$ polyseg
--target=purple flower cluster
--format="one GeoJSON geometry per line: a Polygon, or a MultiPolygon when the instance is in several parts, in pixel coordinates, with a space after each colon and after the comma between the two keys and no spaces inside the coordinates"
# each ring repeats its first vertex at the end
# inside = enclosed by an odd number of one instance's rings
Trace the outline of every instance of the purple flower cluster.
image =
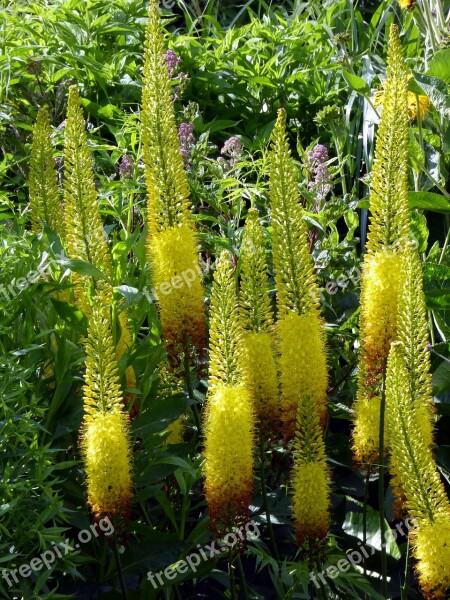
{"type": "Polygon", "coordinates": [[[240,139],[235,136],[231,137],[225,141],[224,145],[221,150],[221,155],[227,155],[231,157],[237,157],[241,153],[242,149],[242,143],[240,139]]]}
{"type": "Polygon", "coordinates": [[[123,155],[121,158],[119,166],[119,173],[121,178],[130,178],[132,177],[133,169],[133,164],[132,157],[128,155],[123,155]]]}
{"type": "Polygon", "coordinates": [[[332,178],[326,163],[329,157],[327,148],[323,144],[318,144],[307,154],[306,167],[309,173],[310,180],[308,183],[308,189],[316,193],[317,200],[317,207],[319,211],[326,197],[333,190],[332,178]]]}
{"type": "Polygon", "coordinates": [[[187,166],[189,163],[189,158],[195,143],[194,128],[194,123],[184,123],[184,122],[180,124],[178,131],[178,136],[180,143],[181,149],[181,153],[186,162],[187,166]]]}
{"type": "Polygon", "coordinates": [[[173,76],[178,66],[182,61],[183,60],[179,57],[177,55],[173,50],[167,50],[164,54],[168,68],[170,77],[173,78],[173,76]]]}
{"type": "Polygon", "coordinates": [[[221,155],[217,160],[221,167],[226,171],[232,168],[236,165],[238,159],[242,153],[242,148],[243,148],[241,140],[237,136],[233,136],[226,140],[221,150],[222,157],[221,155]],[[223,156],[227,156],[228,160],[226,160],[223,156]]]}

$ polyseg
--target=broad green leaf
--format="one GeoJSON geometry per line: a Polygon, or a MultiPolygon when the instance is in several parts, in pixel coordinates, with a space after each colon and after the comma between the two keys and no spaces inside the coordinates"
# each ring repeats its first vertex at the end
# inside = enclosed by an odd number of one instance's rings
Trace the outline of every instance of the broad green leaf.
{"type": "Polygon", "coordinates": [[[87,320],[84,314],[74,306],[65,302],[59,300],[55,298],[51,297],[51,301],[55,310],[60,318],[73,327],[79,329],[85,330],[87,326],[87,320]]]}
{"type": "MultiPolygon", "coordinates": [[[[380,517],[378,512],[367,506],[366,519],[366,543],[377,550],[381,550],[382,543],[380,525],[380,517]]],[[[363,513],[348,512],[343,525],[343,530],[348,534],[362,540],[364,539],[363,513]]],[[[401,558],[401,554],[396,542],[397,531],[395,535],[390,528],[389,523],[385,520],[385,530],[386,550],[387,554],[397,559],[401,558]]]]}
{"type": "Polygon", "coordinates": [[[65,268],[66,268],[81,275],[94,277],[98,279],[106,279],[106,277],[101,270],[96,267],[90,263],[82,260],[76,259],[67,259],[63,258],[65,259],[58,260],[58,263],[65,268]]]}
{"type": "Polygon", "coordinates": [[[448,48],[437,52],[433,57],[429,63],[428,67],[429,67],[426,74],[432,76],[436,77],[444,81],[448,84],[450,83],[450,48],[448,48]]]}
{"type": "Polygon", "coordinates": [[[438,395],[450,391],[450,363],[444,360],[434,372],[432,376],[433,395],[438,395]]]}
{"type": "Polygon", "coordinates": [[[370,87],[365,80],[358,76],[347,71],[348,70],[343,69],[343,75],[345,79],[352,89],[361,94],[365,96],[369,95],[370,91],[370,87]]]}
{"type": "Polygon", "coordinates": [[[427,210],[437,212],[450,213],[450,199],[443,195],[431,192],[409,192],[408,195],[409,204],[410,208],[414,208],[423,210],[427,210]]]}
{"type": "Polygon", "coordinates": [[[413,71],[415,79],[410,81],[409,87],[411,91],[421,93],[421,91],[430,98],[432,103],[438,112],[447,117],[450,118],[450,101],[449,88],[447,83],[438,77],[434,77],[413,71]],[[417,83],[419,90],[413,83],[417,83]]]}

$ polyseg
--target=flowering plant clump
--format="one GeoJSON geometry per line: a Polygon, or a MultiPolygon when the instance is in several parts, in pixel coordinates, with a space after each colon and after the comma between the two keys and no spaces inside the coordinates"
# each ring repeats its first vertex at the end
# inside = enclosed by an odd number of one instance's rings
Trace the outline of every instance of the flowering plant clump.
{"type": "Polygon", "coordinates": [[[146,1],[91,2],[10,0],[2,11],[2,61],[0,95],[0,407],[0,596],[11,599],[128,598],[374,600],[401,598],[443,600],[450,595],[450,473],[448,396],[450,392],[450,213],[449,8],[447,0],[349,3],[345,0],[265,3],[146,1]]]}

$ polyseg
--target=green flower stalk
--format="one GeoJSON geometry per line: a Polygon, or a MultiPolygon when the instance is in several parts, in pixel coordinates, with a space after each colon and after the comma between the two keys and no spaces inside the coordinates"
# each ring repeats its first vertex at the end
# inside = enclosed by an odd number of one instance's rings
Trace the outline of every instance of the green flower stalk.
{"type": "Polygon", "coordinates": [[[303,215],[297,183],[297,171],[291,155],[286,132],[286,112],[280,109],[272,137],[272,145],[270,169],[270,192],[274,270],[276,287],[279,322],[276,327],[279,338],[279,364],[281,383],[281,398],[283,430],[286,440],[293,436],[296,426],[298,409],[303,397],[310,396],[315,402],[321,423],[325,423],[326,415],[327,369],[324,332],[319,310],[319,300],[318,287],[309,248],[307,230],[303,220],[303,215]]]}
{"type": "Polygon", "coordinates": [[[41,232],[45,223],[63,239],[64,235],[64,221],[60,195],[58,187],[58,179],[51,140],[51,126],[47,107],[42,107],[38,113],[33,135],[30,160],[29,183],[29,199],[31,214],[32,231],[37,234],[41,232]]]}
{"type": "Polygon", "coordinates": [[[417,529],[412,532],[412,542],[413,552],[417,560],[417,570],[420,584],[426,598],[442,598],[450,585],[450,504],[433,457],[432,451],[420,420],[421,416],[415,408],[416,398],[411,395],[408,349],[400,342],[392,344],[388,362],[386,382],[386,410],[391,461],[394,467],[397,484],[401,486],[407,511],[414,518],[417,529]]]}
{"type": "MultiPolygon", "coordinates": [[[[104,273],[108,280],[111,281],[112,270],[110,253],[100,214],[94,178],[93,159],[89,148],[77,86],[71,86],[69,92],[65,143],[64,148],[64,179],[65,227],[66,231],[65,242],[67,254],[72,259],[78,259],[92,264],[104,273]]],[[[91,298],[99,293],[112,302],[112,287],[109,283],[73,273],[75,300],[80,309],[88,316],[91,311],[91,298]]]]}
{"type": "Polygon", "coordinates": [[[408,185],[408,134],[407,85],[408,77],[397,28],[394,24],[390,31],[387,73],[382,117],[378,131],[370,196],[371,219],[369,229],[367,248],[362,270],[361,305],[361,348],[359,366],[358,394],[354,409],[355,415],[353,438],[353,447],[356,460],[365,463],[377,462],[379,458],[379,439],[381,391],[390,345],[397,337],[397,321],[402,252],[409,232],[408,185]]]}
{"type": "Polygon", "coordinates": [[[172,366],[179,366],[183,353],[189,353],[192,348],[201,353],[204,347],[205,333],[203,294],[197,235],[191,218],[189,186],[177,133],[170,76],[164,53],[165,46],[163,32],[158,10],[158,0],[150,0],[149,11],[149,20],[146,32],[144,58],[142,104],[142,144],[148,199],[148,256],[152,272],[153,286],[158,293],[157,299],[164,338],[172,366]],[[182,284],[188,275],[190,284],[182,284]],[[166,293],[167,285],[171,290],[166,293]]]}
{"type": "Polygon", "coordinates": [[[215,273],[211,299],[210,320],[210,349],[209,384],[205,418],[205,442],[204,457],[205,494],[208,504],[211,521],[219,528],[220,524],[228,527],[242,522],[248,515],[253,486],[254,446],[254,415],[250,393],[248,389],[243,339],[244,335],[239,315],[239,310],[234,273],[228,254],[224,252],[219,258],[215,273]]]}
{"type": "Polygon", "coordinates": [[[244,337],[249,386],[251,391],[256,412],[263,427],[279,429],[279,405],[277,371],[273,345],[274,328],[266,259],[265,254],[265,242],[264,231],[259,221],[257,209],[250,209],[247,216],[240,256],[241,270],[240,309],[245,330],[244,337]]]}

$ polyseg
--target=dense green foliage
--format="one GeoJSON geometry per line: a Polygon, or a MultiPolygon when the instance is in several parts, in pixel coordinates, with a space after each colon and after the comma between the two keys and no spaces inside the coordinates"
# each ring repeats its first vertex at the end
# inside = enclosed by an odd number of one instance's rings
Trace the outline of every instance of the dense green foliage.
{"type": "MultiPolygon", "coordinates": [[[[192,380],[192,388],[170,396],[158,393],[158,369],[165,357],[145,249],[146,195],[140,133],[141,76],[147,7],[144,0],[36,0],[6,0],[0,8],[0,467],[0,569],[17,569],[55,544],[74,539],[91,525],[78,446],[87,325],[86,317],[62,296],[70,286],[70,273],[95,274],[92,265],[68,260],[56,233],[47,228],[39,235],[31,235],[27,185],[32,131],[39,107],[48,104],[58,173],[61,179],[68,87],[77,81],[85,113],[101,211],[113,257],[115,292],[128,310],[136,343],[118,363],[123,384],[127,365],[136,371],[140,413],[132,422],[135,494],[128,523],[118,523],[113,538],[97,537],[11,587],[0,576],[0,595],[10,599],[79,598],[121,599],[121,582],[131,599],[172,598],[382,598],[377,476],[367,477],[353,465],[349,443],[358,347],[360,262],[367,231],[368,195],[379,109],[374,107],[374,96],[385,76],[387,34],[391,23],[399,23],[411,74],[410,92],[430,97],[429,111],[410,125],[410,196],[414,233],[421,250],[432,344],[433,389],[438,419],[435,455],[446,485],[450,480],[450,226],[450,53],[448,32],[436,25],[431,31],[421,11],[401,10],[396,0],[359,3],[343,0],[274,3],[252,0],[239,5],[226,1],[162,3],[168,45],[181,59],[172,76],[178,123],[193,124],[184,137],[185,157],[209,293],[212,278],[211,263],[223,248],[231,251],[238,267],[244,219],[250,206],[258,208],[266,226],[268,213],[268,142],[279,108],[286,108],[290,140],[301,175],[299,183],[328,333],[330,419],[325,439],[333,481],[331,536],[321,565],[309,563],[298,550],[290,527],[291,513],[287,491],[290,455],[281,444],[262,455],[251,515],[261,529],[241,555],[209,559],[156,592],[145,574],[162,570],[212,541],[202,488],[201,441],[190,407],[203,408],[207,380],[192,380]],[[375,549],[365,565],[366,574],[352,567],[318,591],[308,578],[311,570],[323,571],[357,548],[361,541],[375,549]],[[310,152],[319,143],[328,147],[327,179],[318,184],[310,152]],[[165,429],[181,415],[187,414],[183,444],[166,445],[165,429]],[[226,145],[231,136],[239,138],[237,146],[226,145]],[[273,528],[276,551],[267,532],[273,528]]],[[[389,598],[421,598],[411,566],[405,574],[406,536],[394,534],[388,544],[389,598]]],[[[386,487],[385,506],[393,530],[392,491],[386,487]]],[[[446,15],[450,8],[448,0],[436,2],[446,15]]]]}

